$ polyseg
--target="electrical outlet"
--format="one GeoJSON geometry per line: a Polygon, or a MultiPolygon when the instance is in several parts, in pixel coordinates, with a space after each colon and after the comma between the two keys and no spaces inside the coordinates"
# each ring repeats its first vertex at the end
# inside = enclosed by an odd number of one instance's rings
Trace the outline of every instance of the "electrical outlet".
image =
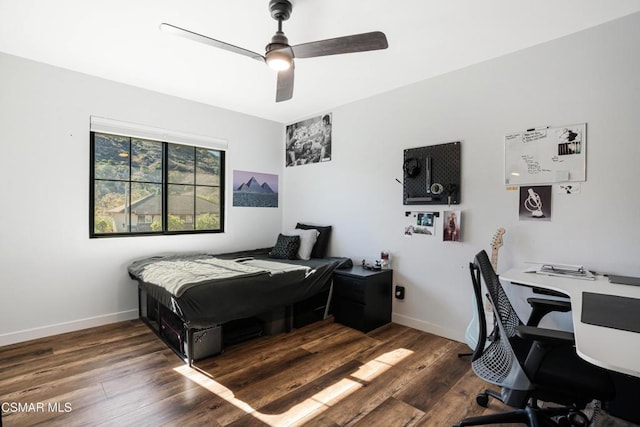
{"type": "Polygon", "coordinates": [[[404,286],[396,285],[395,290],[395,297],[398,299],[403,300],[405,296],[405,288],[404,286]]]}

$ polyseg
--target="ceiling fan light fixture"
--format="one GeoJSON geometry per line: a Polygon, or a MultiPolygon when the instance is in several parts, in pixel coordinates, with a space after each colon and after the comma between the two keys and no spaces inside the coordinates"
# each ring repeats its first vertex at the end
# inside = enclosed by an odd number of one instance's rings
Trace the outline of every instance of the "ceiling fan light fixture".
{"type": "Polygon", "coordinates": [[[272,70],[281,71],[288,70],[292,64],[292,57],[286,51],[278,50],[276,51],[272,51],[266,54],[265,57],[266,62],[272,70]]]}
{"type": "Polygon", "coordinates": [[[292,0],[269,0],[269,10],[272,18],[277,21],[278,27],[269,44],[266,45],[264,55],[185,29],[166,23],[160,25],[160,30],[170,32],[185,38],[189,39],[250,58],[265,63],[271,68],[277,71],[276,103],[291,99],[293,94],[295,59],[311,58],[384,49],[388,48],[388,42],[384,33],[377,31],[309,42],[291,46],[282,29],[283,21],[289,20],[292,10],[292,0]]]}

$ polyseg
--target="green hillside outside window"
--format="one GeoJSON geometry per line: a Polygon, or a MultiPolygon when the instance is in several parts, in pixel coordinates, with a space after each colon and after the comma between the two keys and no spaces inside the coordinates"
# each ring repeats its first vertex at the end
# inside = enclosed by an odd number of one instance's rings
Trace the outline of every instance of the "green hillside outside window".
{"type": "Polygon", "coordinates": [[[109,134],[91,132],[91,158],[90,237],[144,235],[215,232],[223,232],[224,151],[109,134]]]}

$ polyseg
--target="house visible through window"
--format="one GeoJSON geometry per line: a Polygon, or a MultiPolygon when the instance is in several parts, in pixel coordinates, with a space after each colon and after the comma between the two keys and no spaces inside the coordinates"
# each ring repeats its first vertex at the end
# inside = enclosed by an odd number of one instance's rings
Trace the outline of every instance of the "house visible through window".
{"type": "Polygon", "coordinates": [[[142,215],[138,215],[138,224],[151,224],[153,221],[153,215],[144,215],[140,214],[142,215]]]}
{"type": "Polygon", "coordinates": [[[220,232],[224,230],[224,151],[212,149],[96,132],[91,132],[91,202],[90,237],[133,235],[220,232]]]}

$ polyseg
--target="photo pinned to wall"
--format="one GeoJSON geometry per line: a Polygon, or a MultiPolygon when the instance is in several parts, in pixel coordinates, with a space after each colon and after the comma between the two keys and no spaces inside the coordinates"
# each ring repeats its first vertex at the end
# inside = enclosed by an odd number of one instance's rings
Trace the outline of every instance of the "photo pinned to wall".
{"type": "Polygon", "coordinates": [[[567,127],[558,132],[557,141],[558,146],[557,151],[558,156],[574,155],[579,154],[582,152],[583,135],[584,131],[582,126],[576,126],[574,127],[567,127]]]}
{"type": "Polygon", "coordinates": [[[433,236],[435,233],[435,218],[439,216],[439,212],[430,212],[417,211],[413,212],[405,212],[405,217],[408,217],[408,222],[404,229],[404,236],[410,237],[415,235],[422,236],[433,236]]]}
{"type": "Polygon", "coordinates": [[[568,195],[579,194],[581,190],[581,186],[580,183],[570,183],[566,184],[561,184],[557,186],[557,188],[556,193],[559,194],[564,195],[568,195]]]}
{"type": "Polygon", "coordinates": [[[459,242],[461,237],[461,211],[443,211],[443,241],[450,241],[459,242]]]}
{"type": "Polygon", "coordinates": [[[233,175],[233,206],[244,207],[278,207],[278,175],[238,170],[234,170],[233,175]]]}
{"type": "Polygon", "coordinates": [[[332,131],[332,113],[322,115],[286,126],[285,163],[287,167],[330,161],[331,157],[332,131]]]}
{"type": "Polygon", "coordinates": [[[551,221],[551,203],[552,185],[546,185],[544,186],[520,186],[519,209],[519,220],[526,220],[551,221]]]}

